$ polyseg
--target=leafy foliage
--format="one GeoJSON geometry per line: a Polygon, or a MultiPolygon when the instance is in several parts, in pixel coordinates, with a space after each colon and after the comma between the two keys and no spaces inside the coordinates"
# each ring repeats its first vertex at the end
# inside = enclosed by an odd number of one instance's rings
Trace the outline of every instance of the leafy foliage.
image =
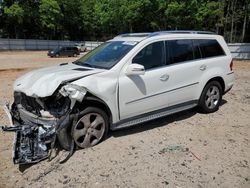
{"type": "Polygon", "coordinates": [[[143,32],[178,29],[193,30],[208,30],[213,31],[224,36],[228,42],[250,42],[250,0],[154,0],[76,0],[72,1],[64,0],[4,0],[1,6],[2,10],[0,16],[0,37],[60,39],[81,40],[106,40],[120,33],[135,32],[143,32]]]}
{"type": "Polygon", "coordinates": [[[44,29],[50,31],[54,32],[56,30],[58,23],[58,21],[62,16],[61,10],[57,2],[58,1],[52,0],[41,0],[41,3],[39,7],[40,19],[41,24],[44,29]]]}

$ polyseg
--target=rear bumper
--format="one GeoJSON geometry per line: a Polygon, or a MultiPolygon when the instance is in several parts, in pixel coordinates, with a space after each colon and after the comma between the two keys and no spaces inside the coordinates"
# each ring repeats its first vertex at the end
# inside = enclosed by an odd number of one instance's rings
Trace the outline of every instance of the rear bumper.
{"type": "Polygon", "coordinates": [[[47,55],[50,57],[55,57],[55,54],[52,54],[48,53],[47,55]]]}
{"type": "Polygon", "coordinates": [[[225,94],[231,90],[233,86],[235,78],[234,76],[234,72],[229,72],[231,73],[227,73],[224,77],[225,85],[224,94],[225,94]]]}

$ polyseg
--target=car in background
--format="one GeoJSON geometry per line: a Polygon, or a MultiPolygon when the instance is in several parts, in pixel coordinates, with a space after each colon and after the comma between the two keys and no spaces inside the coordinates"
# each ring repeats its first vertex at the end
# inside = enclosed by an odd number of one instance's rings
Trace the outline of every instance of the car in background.
{"type": "Polygon", "coordinates": [[[72,57],[72,56],[75,57],[78,55],[80,55],[80,52],[77,47],[71,46],[67,46],[65,47],[61,47],[51,50],[48,52],[48,56],[53,57],[65,56],[72,57]]]}
{"type": "Polygon", "coordinates": [[[87,51],[87,47],[86,47],[85,43],[75,43],[75,47],[77,47],[80,52],[86,52],[87,51]]]}

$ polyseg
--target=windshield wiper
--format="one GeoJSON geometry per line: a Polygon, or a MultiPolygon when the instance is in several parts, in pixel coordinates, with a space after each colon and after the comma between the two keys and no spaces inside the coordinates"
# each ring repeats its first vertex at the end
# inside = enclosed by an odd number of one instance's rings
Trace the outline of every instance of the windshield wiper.
{"type": "Polygon", "coordinates": [[[97,68],[95,66],[88,63],[85,63],[80,65],[93,68],[97,68]]]}
{"type": "Polygon", "coordinates": [[[78,65],[92,68],[104,69],[108,69],[108,68],[100,66],[94,65],[92,65],[88,63],[83,63],[79,61],[74,61],[73,63],[78,65]]]}

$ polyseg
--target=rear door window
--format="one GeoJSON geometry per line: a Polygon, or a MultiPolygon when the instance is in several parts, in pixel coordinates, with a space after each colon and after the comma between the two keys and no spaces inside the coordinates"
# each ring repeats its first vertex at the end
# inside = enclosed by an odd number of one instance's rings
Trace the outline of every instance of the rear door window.
{"type": "Polygon", "coordinates": [[[194,41],[196,42],[194,43],[199,43],[199,46],[202,54],[202,58],[206,58],[220,56],[225,55],[225,53],[221,46],[220,45],[217,40],[211,39],[198,39],[194,41]]]}
{"type": "Polygon", "coordinates": [[[167,50],[166,55],[167,53],[167,58],[168,64],[180,63],[181,62],[189,61],[194,59],[194,54],[192,40],[186,39],[182,40],[172,40],[166,41],[167,50]]]}
{"type": "Polygon", "coordinates": [[[194,59],[201,59],[202,57],[202,56],[199,44],[198,40],[193,40],[193,47],[194,55],[194,59]]]}

